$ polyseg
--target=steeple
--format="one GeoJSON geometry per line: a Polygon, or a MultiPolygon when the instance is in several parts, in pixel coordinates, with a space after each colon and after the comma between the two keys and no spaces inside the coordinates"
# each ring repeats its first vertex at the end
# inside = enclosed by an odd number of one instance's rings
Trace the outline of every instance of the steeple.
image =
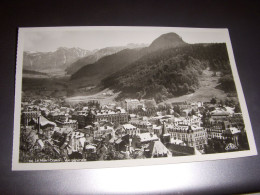
{"type": "Polygon", "coordinates": [[[165,122],[163,122],[162,133],[162,137],[163,135],[168,133],[167,130],[165,122]]]}

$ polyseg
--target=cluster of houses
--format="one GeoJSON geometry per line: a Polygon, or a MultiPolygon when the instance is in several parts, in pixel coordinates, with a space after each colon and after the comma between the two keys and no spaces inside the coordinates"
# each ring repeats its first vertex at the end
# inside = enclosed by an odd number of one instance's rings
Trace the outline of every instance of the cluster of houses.
{"type": "Polygon", "coordinates": [[[23,153],[20,155],[27,155],[32,154],[32,158],[21,158],[35,161],[35,153],[46,153],[52,155],[49,158],[43,155],[37,155],[49,160],[52,158],[64,161],[71,159],[98,160],[105,160],[145,158],[170,157],[188,155],[200,155],[205,153],[205,149],[210,139],[224,140],[227,144],[227,151],[239,149],[239,136],[244,130],[242,115],[239,113],[234,113],[234,108],[212,105],[215,108],[205,112],[205,107],[202,102],[190,103],[182,102],[172,104],[172,108],[164,108],[169,110],[166,112],[157,109],[157,106],[154,100],[142,100],[130,99],[123,101],[122,106],[112,105],[105,105],[100,108],[94,106],[84,107],[79,110],[71,107],[62,107],[50,100],[43,100],[36,103],[35,101],[23,103],[21,115],[21,141],[23,153]],[[174,112],[174,105],[179,107],[179,113],[174,112]]]}

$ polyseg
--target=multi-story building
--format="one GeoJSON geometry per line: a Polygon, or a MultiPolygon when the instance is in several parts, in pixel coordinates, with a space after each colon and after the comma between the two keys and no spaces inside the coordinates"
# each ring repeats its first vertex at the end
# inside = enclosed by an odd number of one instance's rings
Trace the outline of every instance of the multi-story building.
{"type": "Polygon", "coordinates": [[[87,117],[88,115],[84,113],[83,114],[79,114],[76,119],[78,123],[78,127],[81,128],[83,128],[88,125],[88,118],[87,117]]]}
{"type": "Polygon", "coordinates": [[[223,136],[223,133],[230,127],[230,123],[227,121],[218,121],[214,123],[212,123],[209,125],[205,125],[205,127],[204,127],[207,132],[208,138],[208,139],[217,138],[215,139],[225,140],[226,138],[226,136],[223,136]]]}
{"type": "Polygon", "coordinates": [[[91,110],[88,114],[86,118],[86,120],[87,124],[91,124],[95,122],[106,121],[113,123],[123,124],[128,122],[128,114],[125,110],[121,109],[121,110],[112,111],[108,110],[95,111],[91,110]]]}
{"type": "Polygon", "coordinates": [[[222,121],[227,120],[228,116],[229,118],[230,113],[225,111],[213,111],[211,114],[210,121],[212,122],[221,120],[222,121]]]}
{"type": "Polygon", "coordinates": [[[77,120],[70,120],[62,121],[59,120],[55,121],[58,127],[64,128],[69,127],[70,127],[75,130],[78,129],[78,124],[77,120]]]}
{"type": "Polygon", "coordinates": [[[128,122],[131,124],[137,127],[142,130],[147,130],[152,128],[152,125],[149,121],[145,120],[136,119],[132,119],[128,122]]]}
{"type": "Polygon", "coordinates": [[[124,124],[126,125],[122,125],[123,129],[123,130],[125,133],[126,134],[131,135],[129,136],[135,135],[139,135],[140,133],[140,129],[134,126],[135,125],[128,124],[124,124]]]}
{"type": "Polygon", "coordinates": [[[72,115],[72,120],[76,120],[78,124],[78,128],[82,129],[86,127],[88,123],[87,122],[87,118],[88,112],[86,111],[77,111],[79,112],[74,112],[72,115]]]}
{"type": "Polygon", "coordinates": [[[241,131],[235,127],[232,127],[228,128],[224,133],[223,131],[223,136],[227,137],[225,138],[227,139],[231,141],[232,141],[235,146],[239,146],[239,135],[241,135],[241,131]]]}
{"type": "Polygon", "coordinates": [[[38,119],[40,115],[40,111],[26,111],[22,112],[21,118],[21,122],[24,126],[28,126],[29,122],[32,120],[38,120],[38,119]]]}
{"type": "Polygon", "coordinates": [[[176,121],[173,123],[176,125],[190,125],[188,126],[193,125],[195,125],[200,127],[201,125],[201,118],[194,115],[193,116],[184,118],[183,120],[178,120],[178,118],[175,118],[176,121]]]}
{"type": "Polygon", "coordinates": [[[201,127],[194,125],[177,125],[179,126],[171,125],[166,125],[167,132],[170,134],[171,138],[176,139],[174,140],[178,139],[184,141],[187,145],[191,147],[195,147],[196,149],[201,150],[203,149],[205,144],[207,144],[207,134],[206,130],[202,127],[201,127]]]}
{"type": "Polygon", "coordinates": [[[115,131],[113,127],[111,126],[104,125],[106,126],[97,127],[99,128],[95,131],[94,132],[94,139],[98,139],[103,137],[109,135],[110,138],[115,137],[115,131]]]}
{"type": "Polygon", "coordinates": [[[134,110],[144,106],[144,104],[142,103],[140,103],[140,101],[136,99],[127,99],[126,101],[125,99],[125,104],[126,110],[134,110]]]}

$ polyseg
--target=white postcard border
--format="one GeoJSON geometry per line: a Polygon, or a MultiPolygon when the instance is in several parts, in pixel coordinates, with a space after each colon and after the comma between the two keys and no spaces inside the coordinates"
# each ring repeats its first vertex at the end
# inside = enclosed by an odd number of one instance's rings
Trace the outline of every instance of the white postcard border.
{"type": "Polygon", "coordinates": [[[127,166],[136,166],[153,165],[177,163],[192,162],[211,160],[225,159],[257,155],[257,152],[252,129],[247,108],[240,81],[234,57],[229,34],[227,29],[199,28],[186,28],[164,27],[124,27],[104,26],[100,27],[95,26],[91,27],[51,27],[19,28],[18,35],[17,58],[16,67],[15,90],[15,101],[14,120],[13,143],[13,147],[12,170],[41,170],[64,169],[77,169],[100,168],[118,167],[127,166]],[[221,153],[202,155],[197,155],[177,157],[150,159],[115,160],[111,161],[99,161],[77,162],[33,163],[19,163],[20,122],[22,82],[23,51],[24,39],[23,37],[25,32],[34,31],[60,31],[69,30],[71,31],[86,30],[145,30],[149,31],[159,29],[157,28],[163,28],[168,29],[173,32],[183,31],[194,32],[199,32],[203,31],[212,32],[222,32],[224,37],[225,35],[228,54],[233,75],[242,112],[248,139],[250,150],[244,151],[221,153]]]}

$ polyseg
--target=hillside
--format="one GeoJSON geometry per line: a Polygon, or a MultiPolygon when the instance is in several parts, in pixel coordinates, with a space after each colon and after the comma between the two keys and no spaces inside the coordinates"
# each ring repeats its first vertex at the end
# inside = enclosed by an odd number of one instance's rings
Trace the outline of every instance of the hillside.
{"type": "Polygon", "coordinates": [[[41,75],[48,75],[46,73],[38,72],[39,71],[29,70],[23,69],[23,74],[28,74],[41,75]]]}
{"type": "MultiPolygon", "coordinates": [[[[149,53],[125,68],[106,78],[102,82],[104,88],[109,88],[121,92],[117,99],[128,97],[139,98],[147,98],[154,97],[159,102],[160,102],[168,98],[179,96],[195,92],[200,87],[199,78],[204,70],[209,67],[211,71],[219,71],[224,76],[218,80],[220,80],[226,77],[230,78],[231,72],[226,48],[226,44],[205,44],[183,45],[183,44],[179,47],[159,50],[151,53],[149,53]]],[[[222,85],[227,86],[225,82],[219,84],[222,85]]],[[[230,85],[227,90],[231,89],[232,83],[230,85]]]]}
{"type": "Polygon", "coordinates": [[[229,94],[218,88],[219,84],[220,75],[212,76],[214,75],[214,71],[210,71],[208,67],[207,69],[203,70],[202,74],[198,77],[199,83],[199,87],[194,92],[187,94],[179,96],[177,96],[164,100],[166,101],[161,102],[161,104],[176,102],[197,102],[199,101],[208,102],[213,98],[222,99],[222,100],[227,98],[228,97],[230,98],[229,94]]]}
{"type": "Polygon", "coordinates": [[[35,81],[30,77],[23,82],[23,90],[29,90],[32,83],[35,93],[40,93],[42,89],[58,95],[75,96],[93,95],[103,90],[112,90],[117,95],[116,100],[120,100],[126,98],[154,98],[158,102],[162,102],[168,99],[183,97],[190,99],[191,96],[203,99],[203,95],[207,95],[207,97],[211,97],[215,94],[224,95],[235,93],[235,86],[231,71],[226,45],[224,43],[200,44],[187,44],[176,33],[169,33],[160,36],[151,43],[149,47],[138,48],[133,44],[133,49],[124,49],[117,52],[118,49],[104,48],[88,55],[78,60],[77,61],[79,69],[69,77],[56,74],[56,76],[44,75],[37,74],[37,72],[47,72],[35,69],[34,72],[26,69],[28,74],[36,74],[35,81]],[[58,86],[59,90],[54,90],[52,86],[58,86]],[[86,64],[86,61],[94,63],[86,64]],[[51,82],[48,78],[52,78],[51,82]]]}
{"type": "Polygon", "coordinates": [[[175,33],[167,33],[162,35],[158,38],[153,41],[150,45],[148,49],[149,49],[149,52],[151,52],[159,50],[173,48],[183,46],[188,44],[184,42],[180,36],[175,33]]]}
{"type": "Polygon", "coordinates": [[[29,70],[23,69],[23,73],[22,74],[23,78],[49,78],[49,75],[47,73],[37,72],[39,71],[29,70]]]}
{"type": "Polygon", "coordinates": [[[42,72],[47,71],[49,72],[53,70],[61,70],[63,71],[72,63],[83,57],[90,55],[91,53],[90,51],[81,49],[79,48],[69,48],[61,47],[56,50],[57,51],[51,52],[24,52],[23,57],[23,67],[28,70],[30,70],[42,72]]]}
{"type": "Polygon", "coordinates": [[[84,82],[85,85],[96,85],[100,83],[100,81],[108,75],[110,75],[123,68],[127,66],[141,57],[141,55],[139,51],[134,49],[130,50],[131,49],[126,49],[115,54],[104,57],[97,61],[96,63],[85,66],[71,76],[71,82],[74,83],[80,83],[84,82]]]}
{"type": "MultiPolygon", "coordinates": [[[[72,82],[76,83],[80,81],[84,82],[86,85],[91,84],[95,84],[95,85],[99,84],[101,80],[108,76],[117,72],[138,60],[139,59],[144,56],[155,51],[187,45],[177,34],[173,33],[168,33],[161,36],[154,40],[149,47],[135,49],[126,49],[112,55],[106,56],[102,58],[96,62],[92,64],[86,65],[73,74],[71,77],[72,82]]],[[[131,46],[132,44],[127,45],[131,46]]]]}
{"type": "Polygon", "coordinates": [[[124,47],[109,47],[105,48],[98,50],[91,55],[84,57],[71,64],[70,66],[66,68],[66,73],[70,75],[75,73],[76,72],[81,68],[86,65],[92,64],[99,60],[101,58],[110,55],[114,54],[124,49],[127,49],[124,47]]]}
{"type": "Polygon", "coordinates": [[[109,47],[103,48],[92,52],[94,53],[80,59],[73,63],[67,68],[66,69],[67,74],[71,75],[77,72],[78,70],[87,65],[92,64],[96,62],[103,57],[117,53],[125,49],[140,49],[146,46],[145,44],[135,44],[131,43],[125,46],[111,47],[109,47]]]}

